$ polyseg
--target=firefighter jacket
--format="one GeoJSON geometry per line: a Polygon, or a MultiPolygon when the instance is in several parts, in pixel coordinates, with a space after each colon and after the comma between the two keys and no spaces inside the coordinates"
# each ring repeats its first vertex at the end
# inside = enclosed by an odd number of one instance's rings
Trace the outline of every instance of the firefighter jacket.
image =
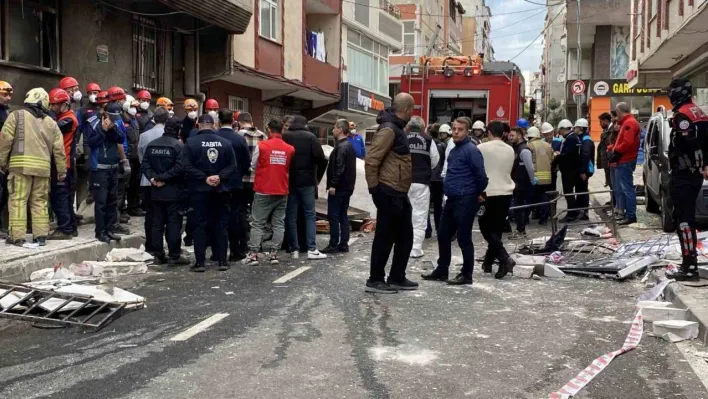
{"type": "Polygon", "coordinates": [[[67,169],[71,168],[76,155],[76,143],[75,136],[78,130],[78,120],[73,111],[70,110],[59,115],[57,119],[57,124],[63,136],[63,147],[65,152],[67,169]]]}
{"type": "Polygon", "coordinates": [[[553,150],[550,144],[538,138],[534,138],[529,141],[527,145],[528,149],[531,150],[534,167],[534,175],[537,179],[537,185],[547,185],[552,184],[552,179],[551,168],[553,156],[553,150]]]}
{"type": "Polygon", "coordinates": [[[60,176],[66,174],[66,159],[62,134],[54,120],[37,110],[31,108],[18,110],[10,113],[3,127],[0,137],[0,169],[6,169],[15,174],[49,178],[51,171],[51,160],[53,156],[57,166],[57,172],[60,176]]]}

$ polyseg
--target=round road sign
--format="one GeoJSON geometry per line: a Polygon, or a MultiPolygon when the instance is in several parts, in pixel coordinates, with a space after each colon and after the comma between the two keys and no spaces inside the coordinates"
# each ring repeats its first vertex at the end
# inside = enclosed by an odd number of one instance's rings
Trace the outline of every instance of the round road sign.
{"type": "Polygon", "coordinates": [[[583,94],[585,90],[585,83],[581,80],[577,80],[572,83],[571,90],[571,92],[576,95],[583,94]]]}

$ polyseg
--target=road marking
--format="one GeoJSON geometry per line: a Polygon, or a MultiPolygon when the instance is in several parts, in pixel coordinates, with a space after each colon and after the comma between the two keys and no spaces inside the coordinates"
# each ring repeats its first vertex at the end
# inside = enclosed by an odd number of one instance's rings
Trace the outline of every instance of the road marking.
{"type": "Polygon", "coordinates": [[[308,266],[305,266],[298,268],[287,274],[273,281],[274,284],[281,284],[286,282],[301,274],[306,271],[310,269],[310,267],[308,266]]]}
{"type": "Polygon", "coordinates": [[[215,324],[225,318],[230,314],[227,313],[217,313],[195,325],[185,330],[171,338],[170,341],[185,341],[190,338],[199,333],[204,331],[211,326],[215,324]]]}
{"type": "Polygon", "coordinates": [[[354,244],[354,243],[358,241],[358,238],[352,238],[348,241],[348,245],[350,246],[354,244]]]}

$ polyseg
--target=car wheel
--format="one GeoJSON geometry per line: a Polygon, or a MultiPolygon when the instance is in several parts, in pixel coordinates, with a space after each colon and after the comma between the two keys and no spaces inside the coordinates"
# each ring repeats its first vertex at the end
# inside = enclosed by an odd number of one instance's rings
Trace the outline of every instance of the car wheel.
{"type": "Polygon", "coordinates": [[[660,194],[661,208],[661,222],[662,228],[664,232],[670,233],[675,231],[673,223],[671,205],[667,196],[662,193],[660,194]]]}
{"type": "Polygon", "coordinates": [[[650,191],[647,186],[646,183],[646,178],[644,178],[645,196],[645,208],[647,212],[654,213],[659,213],[660,211],[660,205],[653,198],[650,191]]]}

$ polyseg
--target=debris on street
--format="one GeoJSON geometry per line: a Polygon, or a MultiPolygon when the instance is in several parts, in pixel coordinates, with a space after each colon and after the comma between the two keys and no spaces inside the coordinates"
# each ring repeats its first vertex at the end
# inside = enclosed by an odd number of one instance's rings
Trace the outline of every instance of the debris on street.
{"type": "Polygon", "coordinates": [[[683,340],[696,339],[698,336],[698,323],[696,322],[684,320],[662,320],[653,322],[653,335],[656,336],[661,337],[671,342],[677,342],[683,340]]]}
{"type": "Polygon", "coordinates": [[[154,258],[151,254],[147,253],[142,247],[140,248],[115,248],[110,251],[106,256],[105,260],[108,262],[148,262],[153,260],[154,258]]]}

